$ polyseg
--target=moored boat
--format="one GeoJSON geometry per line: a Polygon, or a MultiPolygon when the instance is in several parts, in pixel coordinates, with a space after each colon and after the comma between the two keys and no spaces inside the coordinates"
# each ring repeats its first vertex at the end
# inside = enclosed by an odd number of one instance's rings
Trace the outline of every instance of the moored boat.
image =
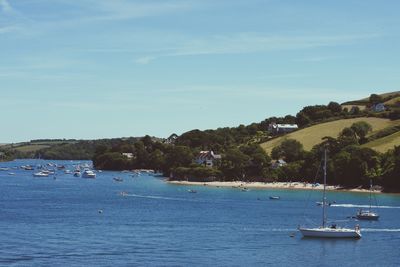
{"type": "Polygon", "coordinates": [[[50,175],[48,173],[44,172],[40,171],[42,172],[34,173],[33,176],[36,177],[47,177],[50,175]]]}
{"type": "Polygon", "coordinates": [[[369,209],[367,210],[363,210],[361,209],[357,212],[356,217],[357,219],[362,220],[378,220],[379,218],[379,214],[371,210],[372,206],[372,181],[370,181],[369,200],[369,209]]]}
{"type": "Polygon", "coordinates": [[[82,178],[96,178],[96,174],[91,170],[84,170],[84,172],[82,174],[82,178]]]}
{"type": "Polygon", "coordinates": [[[318,227],[313,227],[309,228],[300,226],[298,229],[304,237],[331,238],[361,238],[361,233],[360,228],[357,224],[353,229],[349,228],[345,228],[339,227],[335,224],[330,225],[332,226],[327,226],[327,221],[326,210],[327,206],[326,195],[326,180],[327,158],[327,152],[325,148],[324,155],[324,177],[323,194],[321,206],[322,206],[322,225],[318,227]]]}

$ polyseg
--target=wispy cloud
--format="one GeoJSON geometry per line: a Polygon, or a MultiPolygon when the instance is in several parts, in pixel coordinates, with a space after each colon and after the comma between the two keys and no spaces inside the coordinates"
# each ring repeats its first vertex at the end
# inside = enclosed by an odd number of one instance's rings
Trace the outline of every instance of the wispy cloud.
{"type": "Polygon", "coordinates": [[[141,57],[135,60],[136,63],[146,65],[144,64],[148,64],[152,61],[156,59],[156,57],[152,56],[144,56],[146,57],[141,57]]]}
{"type": "Polygon", "coordinates": [[[0,0],[0,7],[1,11],[6,12],[4,13],[9,13],[13,11],[13,9],[7,0],[0,0]]]}
{"type": "MultiPolygon", "coordinates": [[[[238,54],[262,52],[289,50],[296,50],[307,49],[326,46],[330,46],[347,45],[362,41],[379,37],[380,35],[374,33],[366,34],[333,35],[299,36],[271,36],[260,33],[240,33],[232,35],[222,35],[207,37],[201,39],[197,38],[181,40],[180,44],[176,44],[168,50],[173,52],[148,55],[138,58],[135,62],[143,64],[143,62],[147,63],[160,57],[189,56],[225,54],[238,54]]],[[[317,58],[316,57],[311,60],[319,61],[328,59],[323,57],[317,58]]]]}
{"type": "Polygon", "coordinates": [[[104,0],[98,0],[94,1],[86,1],[86,3],[90,3],[91,7],[95,8],[100,13],[88,20],[120,20],[153,16],[164,14],[177,11],[189,9],[192,5],[191,1],[180,1],[176,0],[172,1],[155,1],[135,2],[123,0],[116,0],[112,1],[104,0]]]}
{"type": "Polygon", "coordinates": [[[337,57],[329,56],[313,56],[315,57],[311,57],[305,58],[297,59],[294,61],[305,62],[313,62],[318,63],[316,62],[321,62],[337,59],[337,57]]]}
{"type": "Polygon", "coordinates": [[[20,29],[19,27],[15,26],[3,26],[5,27],[0,27],[0,34],[14,32],[20,29]]]}

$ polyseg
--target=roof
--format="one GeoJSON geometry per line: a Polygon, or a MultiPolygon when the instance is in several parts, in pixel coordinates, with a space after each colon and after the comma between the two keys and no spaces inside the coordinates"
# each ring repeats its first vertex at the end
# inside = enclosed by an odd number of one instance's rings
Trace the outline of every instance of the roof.
{"type": "Polygon", "coordinates": [[[206,159],[208,158],[221,159],[221,155],[216,154],[215,155],[213,151],[200,151],[198,155],[198,159],[206,159]]]}
{"type": "Polygon", "coordinates": [[[297,124],[277,124],[277,127],[280,128],[298,128],[297,124]]]}

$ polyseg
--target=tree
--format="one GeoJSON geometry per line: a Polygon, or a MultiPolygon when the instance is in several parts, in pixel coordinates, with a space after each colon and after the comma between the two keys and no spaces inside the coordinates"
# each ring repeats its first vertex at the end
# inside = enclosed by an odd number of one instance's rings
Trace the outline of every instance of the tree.
{"type": "Polygon", "coordinates": [[[283,158],[288,162],[292,162],[297,160],[302,159],[302,158],[304,151],[303,146],[299,141],[292,139],[286,139],[278,146],[273,148],[271,154],[272,158],[277,159],[283,158]]]}
{"type": "Polygon", "coordinates": [[[331,112],[335,114],[339,114],[342,110],[341,105],[339,103],[335,102],[330,102],[327,107],[328,107],[328,108],[331,112]]]}
{"type": "Polygon", "coordinates": [[[396,146],[393,150],[388,151],[384,156],[384,161],[385,161],[382,169],[384,169],[383,176],[383,180],[384,190],[388,192],[398,192],[400,189],[400,175],[399,177],[400,169],[400,146],[396,146]]]}
{"type": "Polygon", "coordinates": [[[351,110],[351,113],[354,115],[359,115],[361,112],[360,108],[357,106],[353,106],[351,110]]]}
{"type": "Polygon", "coordinates": [[[220,168],[222,172],[225,179],[230,180],[242,180],[246,178],[245,168],[247,167],[249,163],[250,157],[245,154],[238,149],[237,148],[233,148],[228,150],[227,150],[222,159],[221,166],[220,168]]]}
{"type": "Polygon", "coordinates": [[[335,180],[333,182],[348,186],[356,186],[361,184],[365,186],[369,186],[369,181],[371,177],[371,174],[380,172],[380,162],[378,153],[371,149],[367,148],[361,148],[358,146],[349,146],[344,149],[333,157],[333,163],[334,174],[335,180]]]}
{"type": "Polygon", "coordinates": [[[299,127],[303,127],[303,126],[307,125],[313,121],[303,112],[299,112],[298,114],[297,112],[296,119],[296,123],[297,123],[299,127]]]}
{"type": "Polygon", "coordinates": [[[381,96],[376,94],[371,94],[369,98],[369,103],[372,105],[374,105],[382,102],[383,100],[381,96]]]}
{"type": "Polygon", "coordinates": [[[167,152],[165,160],[165,167],[163,171],[165,175],[169,175],[172,169],[179,167],[188,167],[192,162],[193,158],[193,154],[189,147],[183,146],[174,146],[172,147],[171,147],[170,151],[167,152]]]}
{"type": "Polygon", "coordinates": [[[161,150],[157,149],[150,154],[149,164],[152,169],[156,170],[160,170],[164,169],[165,165],[165,156],[163,152],[161,150]]]}
{"type": "Polygon", "coordinates": [[[368,123],[364,121],[358,121],[360,122],[353,123],[351,127],[351,128],[358,138],[359,139],[359,143],[362,144],[366,142],[366,136],[371,130],[372,132],[372,126],[368,123]]]}

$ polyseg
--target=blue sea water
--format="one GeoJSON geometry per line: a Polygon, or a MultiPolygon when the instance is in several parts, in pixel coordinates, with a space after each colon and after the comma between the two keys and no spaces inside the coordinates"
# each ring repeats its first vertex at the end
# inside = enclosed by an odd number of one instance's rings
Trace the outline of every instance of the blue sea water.
{"type": "MultiPolygon", "coordinates": [[[[165,183],[163,178],[145,174],[135,177],[130,173],[102,171],[95,179],[83,179],[58,171],[55,178],[33,178],[33,171],[12,169],[0,172],[0,265],[9,266],[269,266],[400,266],[400,195],[380,194],[376,197],[381,218],[377,222],[359,221],[347,218],[355,215],[357,209],[369,203],[367,193],[328,192],[328,199],[337,203],[328,208],[329,218],[342,225],[353,226],[360,223],[363,237],[358,240],[305,239],[295,230],[299,224],[321,223],[321,208],[314,203],[320,200],[320,192],[288,190],[252,190],[244,192],[234,188],[212,188],[204,186],[181,186],[165,183]],[[114,182],[113,177],[122,177],[124,182],[114,182]],[[281,200],[269,200],[271,195],[280,196],[281,200]],[[189,193],[188,189],[195,189],[198,193],[189,193]],[[120,192],[128,192],[125,196],[120,192]]],[[[12,162],[0,163],[0,167],[16,167],[28,164],[45,164],[44,160],[18,160],[12,162]]],[[[51,161],[58,164],[64,164],[71,169],[77,162],[65,161],[51,161]]]]}

